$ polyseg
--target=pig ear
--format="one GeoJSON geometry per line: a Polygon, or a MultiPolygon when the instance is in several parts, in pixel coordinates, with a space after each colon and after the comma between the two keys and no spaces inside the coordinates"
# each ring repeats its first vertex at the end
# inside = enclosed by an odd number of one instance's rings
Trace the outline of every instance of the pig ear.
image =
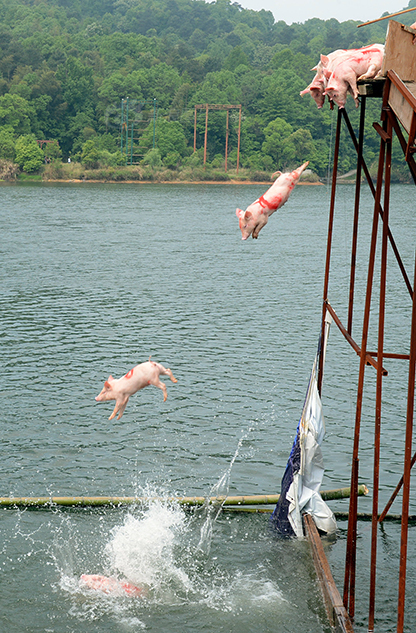
{"type": "Polygon", "coordinates": [[[314,66],[312,69],[311,67],[311,71],[317,71],[318,69],[318,65],[314,66]]]}
{"type": "Polygon", "coordinates": [[[320,56],[320,60],[323,66],[326,67],[328,65],[329,61],[329,57],[321,54],[320,56]]]}
{"type": "Polygon", "coordinates": [[[248,220],[252,217],[252,213],[250,211],[246,211],[244,215],[244,219],[247,220],[248,220]]]}
{"type": "Polygon", "coordinates": [[[242,217],[243,214],[244,216],[244,211],[238,208],[236,210],[236,214],[238,218],[242,217]]]}
{"type": "Polygon", "coordinates": [[[326,68],[324,68],[323,71],[323,73],[325,77],[327,80],[331,77],[332,73],[331,71],[326,68]]]}
{"type": "Polygon", "coordinates": [[[111,384],[107,381],[105,381],[104,385],[107,389],[111,388],[111,384]]]}

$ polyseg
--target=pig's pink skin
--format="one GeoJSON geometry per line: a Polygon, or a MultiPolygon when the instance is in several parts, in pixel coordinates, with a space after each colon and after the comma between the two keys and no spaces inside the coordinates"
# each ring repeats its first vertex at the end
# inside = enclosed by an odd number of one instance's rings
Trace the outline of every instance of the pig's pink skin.
{"type": "Polygon", "coordinates": [[[149,361],[140,364],[133,368],[124,376],[116,380],[110,375],[99,395],[94,399],[99,402],[116,400],[116,405],[109,419],[113,419],[118,412],[118,420],[122,417],[130,396],[149,385],[153,385],[161,389],[164,395],[164,402],[167,398],[167,391],[166,386],[159,378],[160,374],[169,376],[172,382],[177,382],[170,369],[163,367],[161,364],[151,361],[149,357],[149,361]]]}
{"type": "Polygon", "coordinates": [[[320,62],[311,70],[317,71],[314,78],[307,88],[300,92],[301,97],[305,94],[309,93],[316,103],[319,110],[323,107],[325,100],[325,91],[327,84],[328,68],[332,68],[336,65],[336,60],[347,52],[343,49],[339,49],[334,51],[327,56],[321,56],[320,62]]]}
{"type": "MultiPolygon", "coordinates": [[[[411,23],[410,28],[411,28],[415,30],[416,30],[416,22],[412,24],[411,23]]],[[[412,44],[415,45],[416,43],[416,34],[413,38],[412,44]]]]}
{"type": "Polygon", "coordinates": [[[90,589],[98,591],[107,594],[112,594],[121,595],[126,594],[130,596],[138,597],[144,595],[144,589],[130,583],[126,580],[118,580],[114,578],[96,574],[97,575],[82,574],[80,578],[81,583],[90,589]]]}
{"type": "Polygon", "coordinates": [[[318,109],[322,108],[325,101],[325,97],[326,79],[322,73],[319,78],[317,74],[311,83],[307,88],[300,92],[301,97],[302,96],[309,93],[317,104],[318,109]]]}
{"type": "Polygon", "coordinates": [[[370,46],[355,50],[352,54],[338,63],[329,78],[325,94],[341,108],[345,106],[348,91],[351,91],[353,97],[358,107],[358,97],[357,80],[362,80],[376,77],[380,72],[382,64],[384,51],[384,45],[377,45],[370,46]]]}
{"type": "Polygon", "coordinates": [[[260,231],[267,223],[270,215],[285,204],[289,197],[291,192],[299,180],[301,174],[309,164],[309,160],[294,171],[286,173],[276,172],[280,174],[271,187],[259,198],[254,202],[244,211],[237,208],[236,214],[239,219],[239,226],[242,233],[242,240],[247,240],[250,235],[256,240],[260,231]]]}

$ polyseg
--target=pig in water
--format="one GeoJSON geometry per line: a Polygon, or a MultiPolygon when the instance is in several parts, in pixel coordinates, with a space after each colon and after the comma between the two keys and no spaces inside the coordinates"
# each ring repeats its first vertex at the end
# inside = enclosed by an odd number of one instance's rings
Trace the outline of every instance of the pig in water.
{"type": "Polygon", "coordinates": [[[109,419],[113,419],[118,412],[118,420],[122,417],[130,396],[148,385],[153,385],[163,390],[164,398],[165,402],[167,398],[167,391],[166,386],[159,378],[160,374],[169,376],[172,382],[177,382],[170,369],[167,369],[158,363],[151,361],[149,356],[149,361],[140,364],[133,368],[125,375],[119,379],[115,379],[110,375],[99,395],[94,399],[99,402],[116,400],[116,405],[109,419]]]}
{"type": "Polygon", "coordinates": [[[118,579],[96,574],[98,575],[82,574],[80,578],[80,585],[87,588],[107,594],[123,595],[124,594],[135,597],[143,596],[145,594],[144,589],[130,583],[126,580],[116,580],[118,579]]]}
{"type": "Polygon", "coordinates": [[[295,170],[287,173],[275,172],[280,174],[271,187],[259,198],[254,202],[244,211],[237,208],[236,214],[239,219],[239,226],[242,233],[242,239],[245,240],[251,235],[256,240],[260,231],[267,223],[270,215],[285,204],[289,197],[291,192],[297,183],[302,173],[308,165],[309,160],[295,170]]]}
{"type": "MultiPolygon", "coordinates": [[[[384,45],[380,44],[373,45],[351,51],[351,54],[345,57],[341,57],[339,62],[331,72],[329,68],[325,73],[327,77],[328,81],[324,94],[328,96],[330,100],[335,102],[340,108],[344,108],[349,90],[350,90],[358,108],[358,96],[357,81],[376,77],[380,73],[383,60],[384,50],[384,45]]],[[[324,56],[321,56],[321,61],[325,64],[324,56]]]]}

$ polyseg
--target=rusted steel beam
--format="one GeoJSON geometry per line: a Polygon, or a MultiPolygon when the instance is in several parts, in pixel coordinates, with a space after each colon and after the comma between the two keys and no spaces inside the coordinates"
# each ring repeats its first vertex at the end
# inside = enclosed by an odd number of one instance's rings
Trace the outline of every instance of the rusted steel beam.
{"type": "MultiPolygon", "coordinates": [[[[409,291],[411,297],[413,294],[413,290],[396,244],[390,229],[389,230],[389,240],[397,261],[400,270],[406,285],[409,291]]],[[[358,153],[358,143],[353,129],[347,113],[344,107],[342,111],[345,122],[356,150],[358,153]]],[[[369,171],[363,158],[361,158],[362,166],[368,184],[374,198],[376,194],[376,190],[372,181],[369,171]]],[[[416,181],[416,164],[412,158],[415,168],[415,183],[416,181]]],[[[381,206],[379,208],[380,215],[382,216],[383,210],[381,206]]],[[[387,90],[388,81],[386,81],[385,88],[385,95],[387,90]]],[[[396,134],[398,130],[394,127],[396,134]]],[[[410,167],[410,159],[408,163],[410,167]]]]}
{"type": "MultiPolygon", "coordinates": [[[[383,358],[397,359],[402,360],[409,360],[409,354],[391,353],[387,352],[383,352],[383,358]]],[[[371,356],[376,358],[378,354],[377,351],[368,351],[367,353],[371,356]]]]}
{"type": "MultiPolygon", "coordinates": [[[[347,544],[344,583],[343,603],[348,612],[350,617],[353,618],[355,614],[355,586],[356,556],[357,534],[358,494],[350,494],[350,501],[348,519],[347,544]]],[[[352,490],[357,489],[359,466],[359,460],[357,458],[353,460],[351,472],[351,480],[352,490]]]]}
{"type": "Polygon", "coordinates": [[[239,117],[238,132],[237,153],[237,165],[236,172],[238,175],[239,171],[240,149],[241,141],[241,129],[242,111],[242,107],[240,104],[239,109],[239,117]]]}
{"type": "MultiPolygon", "coordinates": [[[[402,633],[404,625],[405,592],[406,586],[407,555],[408,539],[409,508],[410,498],[410,487],[412,443],[415,394],[416,364],[416,301],[414,296],[412,307],[409,368],[408,381],[407,409],[406,422],[403,483],[402,506],[401,544],[400,551],[399,582],[397,633],[402,633]]],[[[414,277],[414,284],[416,288],[416,262],[415,260],[414,277]]]]}
{"type": "Polygon", "coordinates": [[[311,548],[313,558],[316,571],[323,596],[324,603],[331,626],[337,633],[353,633],[352,623],[342,602],[341,597],[334,581],[329,564],[325,555],[320,536],[313,519],[311,515],[305,514],[303,518],[304,529],[311,548]]]}
{"type": "MultiPolygon", "coordinates": [[[[361,355],[361,349],[343,325],[335,311],[329,302],[326,302],[327,309],[333,318],[334,321],[343,335],[357,354],[357,355],[361,355]]],[[[378,363],[374,360],[373,355],[369,352],[367,352],[366,357],[366,365],[372,365],[376,370],[378,367],[378,363]]],[[[382,368],[383,375],[386,376],[389,374],[385,368],[382,368]]]]}
{"type": "MultiPolygon", "coordinates": [[[[342,114],[342,109],[338,109],[337,122],[335,141],[333,167],[331,193],[330,208],[328,224],[326,258],[323,297],[323,304],[321,328],[321,341],[324,341],[325,331],[325,316],[327,308],[328,297],[329,279],[331,257],[333,228],[334,221],[335,205],[336,187],[339,153],[342,114]]],[[[323,376],[323,358],[321,353],[319,356],[317,386],[319,394],[321,395],[323,376]]]]}
{"type": "MultiPolygon", "coordinates": [[[[395,499],[400,491],[403,484],[403,476],[402,476],[390,498],[383,511],[378,518],[378,522],[381,522],[385,520],[388,512],[395,499]]],[[[410,468],[412,469],[416,461],[416,452],[414,454],[411,461],[410,468]]]]}
{"type": "Polygon", "coordinates": [[[354,304],[354,295],[356,264],[356,259],[358,235],[358,226],[361,184],[361,173],[363,161],[363,145],[364,135],[365,113],[366,99],[364,96],[361,101],[359,135],[357,151],[357,160],[356,181],[355,192],[354,213],[351,257],[350,280],[349,305],[348,309],[347,332],[352,335],[353,310],[354,304]]]}
{"type": "Polygon", "coordinates": [[[391,136],[385,131],[383,129],[380,125],[379,123],[375,122],[373,123],[373,127],[385,143],[386,142],[391,141],[391,136]]]}
{"type": "MultiPolygon", "coordinates": [[[[402,131],[396,117],[392,111],[389,109],[385,112],[391,120],[396,135],[400,143],[403,153],[406,154],[406,149],[408,144],[405,139],[402,131]]],[[[409,155],[407,159],[407,163],[412,176],[416,185],[416,163],[413,156],[409,155]]]]}
{"type": "Polygon", "coordinates": [[[385,154],[385,143],[381,140],[380,147],[377,181],[372,228],[366,290],[360,359],[357,394],[352,462],[351,481],[351,492],[349,512],[344,588],[344,604],[348,609],[350,617],[354,618],[355,608],[355,581],[356,559],[357,517],[357,496],[355,492],[358,484],[359,450],[360,431],[364,386],[365,368],[367,360],[367,345],[375,263],[380,202],[382,190],[385,154]]]}
{"type": "Polygon", "coordinates": [[[378,364],[376,387],[374,444],[373,487],[372,522],[370,572],[369,609],[368,631],[374,631],[376,587],[377,550],[378,514],[380,470],[381,411],[382,407],[382,387],[383,375],[381,367],[383,361],[386,293],[387,262],[388,250],[388,232],[390,197],[392,134],[392,127],[387,119],[385,132],[382,136],[385,146],[384,187],[384,203],[381,257],[379,310],[378,331],[378,348],[377,352],[378,364]]]}
{"type": "Polygon", "coordinates": [[[206,165],[207,153],[207,144],[208,124],[208,119],[209,107],[207,103],[206,106],[205,125],[204,145],[204,169],[206,165]]]}
{"type": "Polygon", "coordinates": [[[195,109],[205,109],[208,107],[209,109],[220,110],[224,110],[237,109],[241,108],[241,105],[219,104],[197,104],[199,105],[195,105],[195,109]]]}

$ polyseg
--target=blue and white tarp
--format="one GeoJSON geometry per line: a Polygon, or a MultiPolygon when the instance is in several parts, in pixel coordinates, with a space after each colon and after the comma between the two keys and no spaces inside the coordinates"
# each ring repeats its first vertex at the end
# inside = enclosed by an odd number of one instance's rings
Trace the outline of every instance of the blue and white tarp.
{"type": "Polygon", "coordinates": [[[271,522],[273,526],[281,535],[303,538],[302,517],[303,512],[311,514],[318,529],[327,533],[333,533],[336,529],[336,523],[334,515],[322,498],[319,492],[323,477],[324,469],[321,446],[325,433],[325,427],[322,409],[322,405],[317,386],[317,370],[319,354],[325,355],[327,338],[329,331],[330,319],[325,324],[325,334],[323,343],[320,347],[314,361],[302,414],[298,424],[296,435],[282,481],[280,498],[272,515],[271,522]]]}

